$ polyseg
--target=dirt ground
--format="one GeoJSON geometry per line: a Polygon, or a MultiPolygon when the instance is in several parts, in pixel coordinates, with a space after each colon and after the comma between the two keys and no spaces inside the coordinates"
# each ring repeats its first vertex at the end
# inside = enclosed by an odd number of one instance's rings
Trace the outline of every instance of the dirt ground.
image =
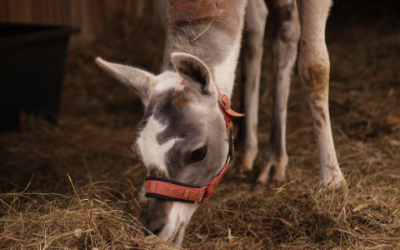
{"type": "MultiPolygon", "coordinates": [[[[390,8],[376,6],[361,9],[346,18],[333,16],[328,22],[326,35],[331,64],[330,99],[330,110],[334,139],[340,165],[348,183],[348,189],[340,191],[325,190],[318,186],[318,162],[312,123],[305,90],[301,85],[295,68],[293,75],[288,108],[287,135],[287,148],[289,159],[287,182],[280,188],[268,188],[255,192],[251,191],[251,185],[259,173],[262,160],[261,154],[257,157],[253,173],[241,178],[231,169],[207,204],[200,205],[187,229],[183,247],[193,249],[355,249],[400,249],[400,24],[400,20],[390,8]]],[[[97,55],[107,60],[140,67],[154,73],[159,72],[163,54],[163,28],[154,21],[137,20],[129,26],[119,23],[107,39],[100,40],[91,46],[70,52],[67,62],[58,127],[22,113],[22,130],[0,134],[0,219],[0,248],[7,249],[11,232],[5,228],[12,220],[13,212],[25,215],[32,210],[22,203],[15,204],[15,194],[23,191],[36,197],[38,192],[47,193],[74,194],[74,189],[86,192],[89,184],[109,191],[106,196],[98,195],[111,203],[136,194],[132,186],[139,188],[145,178],[145,169],[129,152],[135,126],[142,116],[143,107],[138,97],[100,70],[93,62],[97,55]]],[[[266,36],[260,96],[259,148],[262,153],[269,138],[273,94],[271,62],[271,35],[269,30],[266,36]]],[[[235,106],[240,107],[238,98],[240,87],[236,87],[235,106]]],[[[135,219],[139,212],[132,212],[135,219]]],[[[77,249],[86,249],[77,245],[77,249]]]]}

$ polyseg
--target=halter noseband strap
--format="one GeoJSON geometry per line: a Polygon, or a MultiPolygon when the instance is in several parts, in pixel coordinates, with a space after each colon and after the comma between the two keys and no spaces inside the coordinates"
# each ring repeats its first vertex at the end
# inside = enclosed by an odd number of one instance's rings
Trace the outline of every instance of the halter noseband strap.
{"type": "Polygon", "coordinates": [[[151,197],[163,200],[175,201],[196,202],[206,202],[211,195],[214,191],[214,189],[219,183],[228,168],[229,159],[219,174],[203,187],[195,187],[185,184],[181,183],[177,183],[171,180],[151,177],[145,177],[145,183],[146,197],[151,197]]]}
{"type": "Polygon", "coordinates": [[[233,110],[230,104],[230,98],[224,94],[221,94],[217,87],[218,95],[218,101],[221,107],[222,112],[224,116],[230,142],[230,150],[228,154],[227,159],[220,173],[203,187],[189,185],[163,178],[149,177],[145,177],[145,189],[146,193],[145,196],[163,200],[191,202],[206,202],[214,191],[214,189],[219,183],[229,166],[229,161],[233,153],[233,134],[232,127],[233,129],[232,117],[243,117],[244,115],[233,110]]]}

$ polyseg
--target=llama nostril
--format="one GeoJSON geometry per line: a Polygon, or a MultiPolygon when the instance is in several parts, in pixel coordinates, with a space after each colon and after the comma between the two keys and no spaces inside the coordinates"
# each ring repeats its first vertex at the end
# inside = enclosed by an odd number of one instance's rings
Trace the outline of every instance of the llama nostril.
{"type": "Polygon", "coordinates": [[[159,232],[160,234],[161,232],[164,227],[164,225],[163,225],[157,229],[146,228],[148,230],[144,230],[145,237],[146,236],[152,235],[150,234],[152,233],[157,236],[158,236],[159,232]]]}
{"type": "Polygon", "coordinates": [[[158,236],[159,232],[160,234],[165,225],[164,223],[150,223],[148,230],[152,232],[154,235],[158,236]]]}
{"type": "Polygon", "coordinates": [[[150,233],[150,232],[157,236],[163,229],[165,225],[166,224],[162,221],[158,221],[153,219],[147,218],[142,221],[143,226],[147,229],[145,233],[147,235],[151,234],[150,233]]]}
{"type": "Polygon", "coordinates": [[[164,226],[164,224],[162,227],[154,231],[153,232],[154,235],[158,235],[162,230],[164,226]]]}
{"type": "Polygon", "coordinates": [[[151,198],[148,200],[147,209],[142,218],[142,224],[148,231],[148,233],[152,233],[158,236],[163,233],[163,231],[168,221],[167,209],[170,208],[166,205],[170,205],[166,201],[162,201],[154,199],[155,198],[151,198]]]}

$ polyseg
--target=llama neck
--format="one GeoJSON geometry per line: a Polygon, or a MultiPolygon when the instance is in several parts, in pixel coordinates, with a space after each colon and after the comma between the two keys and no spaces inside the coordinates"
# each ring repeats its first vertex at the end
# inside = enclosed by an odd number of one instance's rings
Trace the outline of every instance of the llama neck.
{"type": "Polygon", "coordinates": [[[176,52],[187,53],[197,57],[205,63],[209,68],[211,72],[213,80],[221,92],[231,97],[235,79],[235,74],[239,53],[241,41],[241,31],[243,27],[243,20],[237,11],[236,5],[235,1],[227,0],[222,1],[218,7],[211,0],[209,6],[199,1],[190,2],[181,0],[170,1],[170,3],[166,9],[166,43],[164,55],[163,70],[175,70],[171,62],[171,53],[176,52]]]}

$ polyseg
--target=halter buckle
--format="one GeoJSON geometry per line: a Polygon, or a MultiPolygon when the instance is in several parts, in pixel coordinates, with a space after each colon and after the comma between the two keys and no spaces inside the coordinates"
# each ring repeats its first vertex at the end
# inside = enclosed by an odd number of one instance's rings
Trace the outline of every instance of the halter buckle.
{"type": "Polygon", "coordinates": [[[222,94],[218,99],[220,105],[225,109],[229,108],[230,106],[230,101],[229,97],[224,94],[222,94]],[[224,99],[222,98],[227,99],[227,102],[225,102],[221,99],[224,99]]]}

